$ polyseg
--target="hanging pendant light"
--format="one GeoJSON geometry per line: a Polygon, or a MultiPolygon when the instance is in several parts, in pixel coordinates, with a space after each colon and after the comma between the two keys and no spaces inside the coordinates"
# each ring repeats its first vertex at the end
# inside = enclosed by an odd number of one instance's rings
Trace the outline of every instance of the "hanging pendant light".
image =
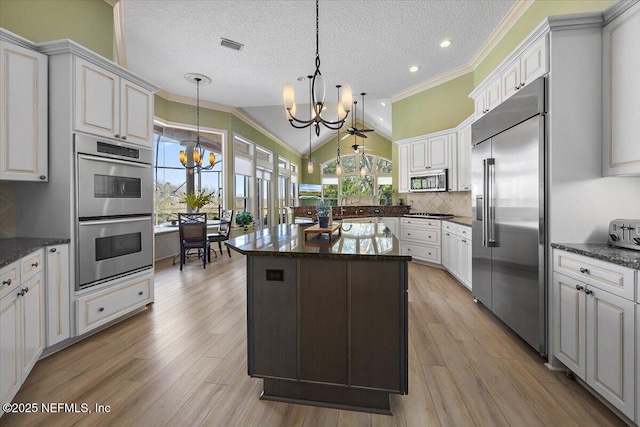
{"type": "Polygon", "coordinates": [[[203,170],[210,170],[221,161],[217,161],[215,154],[211,151],[208,156],[205,156],[205,149],[201,146],[200,141],[199,123],[200,119],[199,99],[199,89],[201,84],[206,85],[211,84],[211,79],[208,77],[201,74],[193,73],[188,73],[183,77],[190,82],[196,84],[197,91],[196,104],[197,132],[196,143],[193,149],[193,164],[189,166],[189,160],[187,154],[184,150],[181,150],[179,154],[179,159],[182,165],[187,169],[194,169],[198,171],[203,170]],[[201,166],[205,157],[208,157],[209,165],[205,166],[201,166]]]}
{"type": "Polygon", "coordinates": [[[340,133],[338,129],[337,136],[337,148],[336,169],[336,173],[338,176],[342,175],[343,169],[341,162],[340,151],[340,133]]]}
{"type": "Polygon", "coordinates": [[[311,142],[311,128],[309,128],[309,152],[308,167],[307,169],[309,174],[312,174],[314,170],[314,166],[312,157],[311,156],[311,149],[312,151],[311,142]]]}
{"type": "Polygon", "coordinates": [[[324,79],[320,70],[319,41],[319,1],[316,0],[316,46],[315,69],[313,76],[309,76],[312,80],[311,84],[310,103],[312,113],[309,120],[300,119],[295,116],[296,109],[294,88],[291,83],[285,84],[283,91],[283,101],[287,117],[291,125],[295,128],[301,129],[314,125],[316,136],[320,135],[320,123],[331,130],[338,130],[343,126],[351,108],[352,96],[352,92],[349,85],[335,85],[338,90],[337,111],[337,120],[333,121],[327,120],[321,116],[325,103],[325,90],[324,79]]]}

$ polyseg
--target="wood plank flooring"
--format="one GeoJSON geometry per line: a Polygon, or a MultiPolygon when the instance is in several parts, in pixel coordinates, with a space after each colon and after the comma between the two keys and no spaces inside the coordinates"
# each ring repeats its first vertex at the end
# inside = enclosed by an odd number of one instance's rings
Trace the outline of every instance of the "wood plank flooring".
{"type": "Polygon", "coordinates": [[[544,367],[542,358],[483,307],[473,303],[471,294],[445,271],[410,263],[409,322],[409,395],[392,397],[393,417],[259,400],[263,381],[247,376],[246,355],[246,325],[245,258],[234,252],[232,258],[219,256],[203,270],[196,262],[189,263],[182,272],[166,260],[156,265],[156,302],[148,309],[79,343],[38,362],[13,402],[54,402],[110,405],[110,413],[5,414],[0,420],[2,426],[199,426],[466,426],[623,426],[623,422],[578,384],[544,367]]]}

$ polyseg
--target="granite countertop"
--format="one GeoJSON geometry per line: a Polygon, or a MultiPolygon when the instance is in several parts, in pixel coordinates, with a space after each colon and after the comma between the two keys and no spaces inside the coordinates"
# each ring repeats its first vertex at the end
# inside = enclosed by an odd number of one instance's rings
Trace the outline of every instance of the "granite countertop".
{"type": "Polygon", "coordinates": [[[303,226],[284,224],[268,229],[239,236],[224,243],[229,247],[245,255],[284,257],[299,257],[350,260],[375,260],[398,261],[411,261],[411,256],[401,255],[399,241],[392,233],[384,233],[385,224],[355,223],[343,223],[341,237],[336,230],[330,241],[327,234],[310,234],[305,242],[303,226]]]}
{"type": "Polygon", "coordinates": [[[43,247],[61,244],[69,243],[71,239],[59,238],[31,238],[15,237],[13,238],[4,238],[0,239],[0,267],[3,267],[43,247]]]}
{"type": "Polygon", "coordinates": [[[634,269],[640,269],[640,251],[636,251],[629,249],[611,247],[606,244],[584,244],[562,243],[551,243],[551,247],[563,250],[585,256],[628,267],[634,269]]]}
{"type": "Polygon", "coordinates": [[[443,221],[449,221],[458,224],[468,226],[472,226],[472,218],[470,217],[457,216],[453,218],[446,219],[443,221]]]}

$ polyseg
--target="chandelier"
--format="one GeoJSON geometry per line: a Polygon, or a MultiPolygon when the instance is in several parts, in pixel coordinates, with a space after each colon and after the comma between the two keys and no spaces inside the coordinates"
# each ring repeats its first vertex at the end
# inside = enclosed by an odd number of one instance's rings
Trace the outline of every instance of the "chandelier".
{"type": "Polygon", "coordinates": [[[316,136],[320,135],[320,123],[331,130],[338,130],[343,126],[350,111],[352,100],[352,92],[349,85],[345,85],[341,91],[341,85],[335,85],[338,91],[337,112],[337,120],[333,122],[322,117],[321,114],[325,104],[325,88],[324,79],[320,70],[319,41],[319,11],[318,0],[316,0],[316,46],[315,71],[312,77],[310,96],[310,108],[311,112],[309,120],[301,119],[295,116],[296,109],[294,88],[291,83],[285,84],[283,92],[283,101],[287,117],[291,125],[295,128],[301,129],[314,125],[316,136]]]}
{"type": "Polygon", "coordinates": [[[194,169],[198,171],[203,170],[211,170],[217,163],[215,154],[211,151],[208,156],[209,165],[205,166],[202,166],[205,155],[205,150],[200,143],[199,120],[200,116],[199,101],[199,88],[200,84],[211,84],[211,79],[210,78],[201,74],[193,73],[188,73],[183,77],[190,82],[196,84],[197,92],[197,103],[196,107],[197,125],[197,130],[196,143],[193,149],[193,162],[190,164],[187,154],[184,150],[181,150],[179,154],[179,159],[182,165],[187,169],[194,169]]]}

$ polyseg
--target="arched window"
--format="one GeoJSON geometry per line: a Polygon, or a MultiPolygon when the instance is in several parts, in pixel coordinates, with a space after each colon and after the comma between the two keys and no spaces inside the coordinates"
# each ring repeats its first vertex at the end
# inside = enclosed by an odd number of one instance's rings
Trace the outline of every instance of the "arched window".
{"type": "Polygon", "coordinates": [[[337,176],[337,163],[335,159],[321,165],[322,193],[324,199],[335,206],[339,204],[341,197],[361,203],[377,204],[385,189],[391,190],[392,180],[392,164],[390,160],[374,155],[353,155],[341,156],[342,174],[337,176]],[[365,167],[365,177],[361,176],[361,166],[365,167]]]}

